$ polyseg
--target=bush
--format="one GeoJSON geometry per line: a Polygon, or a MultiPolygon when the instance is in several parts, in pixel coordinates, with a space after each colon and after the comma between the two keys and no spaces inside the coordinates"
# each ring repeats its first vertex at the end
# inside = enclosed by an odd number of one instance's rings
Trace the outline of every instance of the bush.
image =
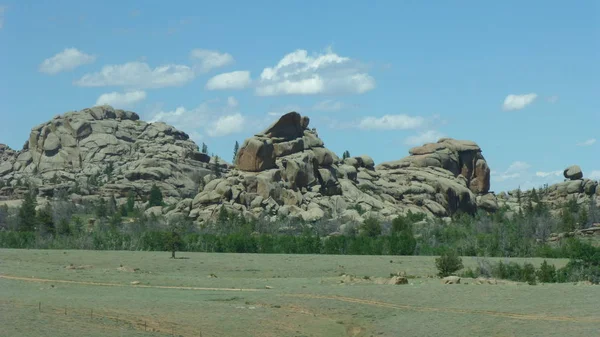
{"type": "Polygon", "coordinates": [[[372,217],[366,219],[361,227],[361,228],[363,235],[370,237],[376,237],[380,235],[381,235],[382,228],[381,224],[376,218],[372,217]]]}
{"type": "Polygon", "coordinates": [[[440,256],[439,258],[436,258],[435,262],[438,272],[438,276],[443,277],[449,276],[463,268],[462,259],[453,251],[448,251],[440,256]]]}
{"type": "Polygon", "coordinates": [[[536,275],[539,281],[543,283],[552,283],[556,282],[556,269],[554,265],[549,265],[545,259],[536,273],[536,275]]]}
{"type": "Polygon", "coordinates": [[[163,205],[163,196],[161,190],[155,184],[151,187],[149,200],[148,207],[161,206],[163,205]]]}

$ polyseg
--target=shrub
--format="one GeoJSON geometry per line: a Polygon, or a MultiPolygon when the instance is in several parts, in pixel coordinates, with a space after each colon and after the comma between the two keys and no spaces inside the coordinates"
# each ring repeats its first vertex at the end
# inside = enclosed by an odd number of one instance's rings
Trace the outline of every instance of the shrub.
{"type": "Polygon", "coordinates": [[[163,196],[161,191],[158,187],[158,186],[154,184],[151,188],[149,200],[148,207],[161,206],[163,205],[163,196]]]}
{"type": "Polygon", "coordinates": [[[543,283],[552,283],[556,282],[556,269],[554,265],[549,265],[545,259],[536,273],[538,280],[543,283]]]}
{"type": "Polygon", "coordinates": [[[382,227],[380,222],[376,218],[372,217],[366,219],[361,227],[362,233],[363,231],[363,235],[370,237],[376,237],[380,235],[382,230],[382,227]]]}
{"type": "Polygon", "coordinates": [[[435,262],[438,272],[438,276],[443,277],[449,276],[463,268],[462,259],[453,251],[447,251],[438,258],[436,258],[435,262]]]}
{"type": "Polygon", "coordinates": [[[536,272],[535,267],[531,264],[526,262],[523,266],[521,276],[521,281],[526,282],[530,285],[535,285],[536,283],[536,272]]]}

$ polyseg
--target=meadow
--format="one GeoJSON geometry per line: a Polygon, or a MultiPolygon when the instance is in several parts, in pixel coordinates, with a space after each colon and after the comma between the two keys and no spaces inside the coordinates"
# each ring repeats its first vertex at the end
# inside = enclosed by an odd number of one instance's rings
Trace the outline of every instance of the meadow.
{"type": "MultiPolygon", "coordinates": [[[[600,286],[569,283],[528,285],[524,283],[500,281],[496,284],[477,284],[473,279],[463,279],[459,285],[444,285],[436,276],[434,257],[418,256],[379,256],[179,253],[177,259],[171,259],[168,252],[0,249],[0,336],[49,336],[64,337],[87,336],[284,336],[321,336],[598,336],[600,329],[600,315],[597,310],[600,297],[600,286]],[[399,272],[408,275],[409,285],[378,284],[370,281],[399,272]],[[352,281],[342,275],[355,275],[352,281]]],[[[543,258],[511,258],[517,263],[530,262],[539,267],[543,258]]],[[[464,257],[464,267],[477,267],[477,258],[464,257]]],[[[558,267],[564,266],[568,260],[547,260],[558,267]]],[[[490,258],[494,262],[508,259],[490,258]]]]}

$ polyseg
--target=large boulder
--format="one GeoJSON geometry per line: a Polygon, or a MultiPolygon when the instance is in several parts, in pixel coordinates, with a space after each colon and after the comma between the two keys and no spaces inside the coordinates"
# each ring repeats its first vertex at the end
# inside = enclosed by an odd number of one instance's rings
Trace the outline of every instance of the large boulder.
{"type": "Polygon", "coordinates": [[[577,165],[572,165],[565,169],[563,172],[564,177],[570,180],[576,180],[581,179],[583,178],[583,174],[581,168],[577,165]]]}

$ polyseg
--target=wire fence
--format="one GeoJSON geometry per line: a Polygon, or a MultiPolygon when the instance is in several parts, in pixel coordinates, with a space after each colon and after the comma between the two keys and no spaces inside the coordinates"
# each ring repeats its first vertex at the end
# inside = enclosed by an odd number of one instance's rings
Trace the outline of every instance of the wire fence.
{"type": "Polygon", "coordinates": [[[48,303],[44,303],[40,301],[34,304],[30,303],[23,303],[12,300],[10,301],[0,301],[0,305],[6,309],[21,310],[27,310],[29,315],[36,313],[45,317],[50,316],[55,320],[62,320],[66,319],[92,325],[96,328],[108,330],[112,331],[116,328],[133,331],[151,336],[194,337],[210,337],[202,332],[199,328],[169,321],[127,313],[118,312],[118,310],[86,308],[76,308],[65,306],[54,306],[48,303]]]}

